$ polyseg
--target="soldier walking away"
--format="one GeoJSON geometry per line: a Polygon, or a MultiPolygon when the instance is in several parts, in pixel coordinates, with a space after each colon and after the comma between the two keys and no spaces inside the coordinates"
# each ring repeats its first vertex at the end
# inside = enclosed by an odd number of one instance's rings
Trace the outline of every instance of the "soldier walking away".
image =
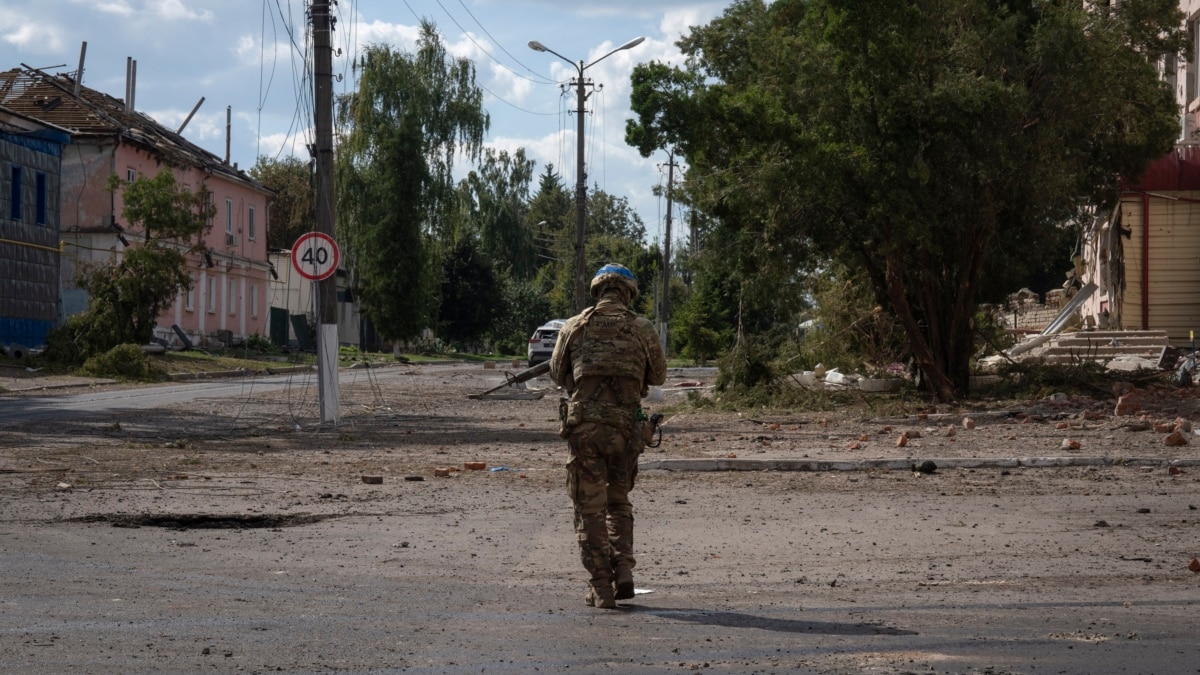
{"type": "Polygon", "coordinates": [[[634,598],[633,511],[628,495],[636,477],[638,457],[652,430],[639,405],[650,387],[664,383],[667,363],[656,331],[648,320],[639,316],[629,307],[638,294],[636,277],[625,266],[609,263],[600,268],[591,282],[590,292],[596,304],[568,320],[560,333],[550,363],[550,377],[570,395],[560,403],[561,435],[568,443],[567,485],[574,507],[574,524],[583,565],[592,577],[585,604],[600,608],[616,608],[616,600],[634,598]]]}

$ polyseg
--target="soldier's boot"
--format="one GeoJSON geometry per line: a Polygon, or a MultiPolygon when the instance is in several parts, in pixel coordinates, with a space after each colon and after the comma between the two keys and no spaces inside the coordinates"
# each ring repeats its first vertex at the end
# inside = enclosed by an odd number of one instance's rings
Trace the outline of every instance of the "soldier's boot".
{"type": "Polygon", "coordinates": [[[587,606],[605,609],[614,609],[617,607],[614,595],[612,584],[610,580],[592,581],[588,592],[585,596],[585,602],[587,606]]]}
{"type": "Polygon", "coordinates": [[[628,566],[620,565],[615,568],[615,592],[614,596],[616,600],[627,600],[635,597],[635,589],[632,571],[628,566]]]}

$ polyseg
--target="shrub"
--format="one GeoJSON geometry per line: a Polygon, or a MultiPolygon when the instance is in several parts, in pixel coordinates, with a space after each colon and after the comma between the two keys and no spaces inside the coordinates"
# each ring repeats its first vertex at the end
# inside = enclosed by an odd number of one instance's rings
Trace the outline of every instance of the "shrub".
{"type": "Polygon", "coordinates": [[[132,344],[121,344],[102,354],[88,358],[80,369],[81,373],[98,377],[110,377],[140,381],[158,381],[165,377],[164,371],[156,365],[152,363],[139,346],[132,344]]]}
{"type": "Polygon", "coordinates": [[[256,333],[246,337],[244,344],[245,349],[267,353],[279,351],[277,346],[267,338],[256,333]]]}
{"type": "Polygon", "coordinates": [[[75,366],[81,364],[91,355],[97,351],[92,343],[89,330],[92,324],[88,318],[82,314],[77,314],[69,317],[59,326],[51,330],[47,337],[47,347],[45,355],[49,361],[69,366],[75,366]]]}

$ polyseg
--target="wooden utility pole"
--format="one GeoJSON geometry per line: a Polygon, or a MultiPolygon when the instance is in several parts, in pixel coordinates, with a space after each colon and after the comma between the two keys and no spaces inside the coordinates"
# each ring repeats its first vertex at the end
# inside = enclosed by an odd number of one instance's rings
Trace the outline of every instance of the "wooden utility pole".
{"type": "Polygon", "coordinates": [[[668,353],[669,290],[671,273],[670,263],[673,193],[672,195],[674,163],[674,156],[673,152],[669,154],[668,169],[668,178],[666,191],[667,201],[667,206],[665,224],[665,234],[663,250],[663,263],[662,286],[660,305],[661,312],[659,332],[664,354],[668,353]]]}
{"type": "MultiPolygon", "coordinates": [[[[333,178],[332,122],[333,112],[331,31],[330,0],[313,0],[311,7],[314,54],[314,104],[316,189],[315,200],[316,231],[333,237],[335,220],[333,178]]],[[[316,283],[317,344],[319,400],[322,423],[336,423],[339,416],[338,343],[336,303],[336,273],[316,283]]]]}

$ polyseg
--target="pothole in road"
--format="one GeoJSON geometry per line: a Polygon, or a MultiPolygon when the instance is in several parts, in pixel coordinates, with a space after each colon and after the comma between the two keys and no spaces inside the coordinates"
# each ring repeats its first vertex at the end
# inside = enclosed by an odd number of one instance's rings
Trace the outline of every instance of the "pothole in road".
{"type": "Polygon", "coordinates": [[[96,523],[109,523],[114,527],[130,528],[153,527],[182,530],[195,529],[274,529],[312,524],[338,516],[334,515],[292,514],[235,515],[193,514],[96,514],[72,519],[73,522],[96,523]]]}

